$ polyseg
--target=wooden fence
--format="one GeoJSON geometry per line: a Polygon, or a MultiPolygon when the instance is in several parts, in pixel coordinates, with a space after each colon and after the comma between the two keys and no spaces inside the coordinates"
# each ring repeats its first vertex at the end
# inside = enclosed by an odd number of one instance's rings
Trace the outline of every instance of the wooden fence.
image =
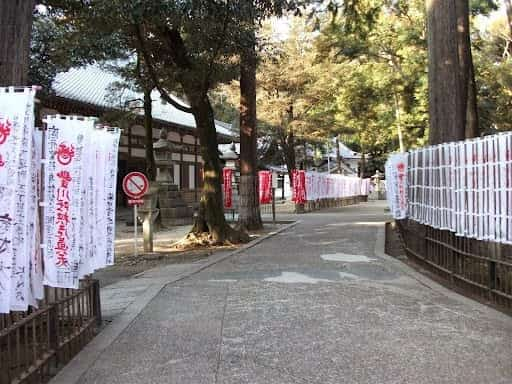
{"type": "Polygon", "coordinates": [[[397,222],[407,256],[441,278],[443,282],[458,290],[470,295],[507,312],[512,312],[512,246],[488,241],[484,241],[457,236],[453,232],[446,230],[441,230],[409,220],[401,220],[397,222]]]}
{"type": "Polygon", "coordinates": [[[0,384],[44,383],[53,375],[60,366],[70,360],[86,344],[94,337],[97,329],[101,324],[101,315],[99,289],[98,280],[86,279],[80,282],[80,288],[76,290],[72,289],[46,288],[45,299],[41,304],[39,309],[26,312],[12,312],[6,315],[0,315],[0,384]]]}

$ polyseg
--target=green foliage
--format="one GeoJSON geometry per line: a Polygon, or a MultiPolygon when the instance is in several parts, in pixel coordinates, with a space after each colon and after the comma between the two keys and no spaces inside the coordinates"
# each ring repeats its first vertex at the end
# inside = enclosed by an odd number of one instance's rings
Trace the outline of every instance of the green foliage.
{"type": "MultiPolygon", "coordinates": [[[[334,69],[330,80],[335,85],[334,98],[327,99],[327,103],[335,110],[335,124],[352,130],[359,150],[377,156],[398,148],[398,124],[404,132],[404,140],[407,147],[421,145],[424,141],[427,122],[427,98],[425,25],[423,10],[424,6],[421,1],[394,2],[378,1],[361,1],[359,6],[371,10],[379,9],[370,13],[373,18],[371,23],[365,23],[358,29],[347,30],[345,25],[350,22],[349,15],[342,15],[333,20],[326,20],[316,44],[318,55],[317,59],[323,68],[329,66],[334,69]]],[[[316,108],[322,111],[320,102],[316,108]]]]}
{"type": "Polygon", "coordinates": [[[93,28],[84,28],[79,24],[71,23],[54,9],[50,9],[46,12],[36,12],[34,17],[31,44],[31,51],[29,75],[30,83],[41,85],[44,91],[49,91],[51,83],[58,72],[65,71],[72,67],[85,65],[115,57],[120,58],[125,57],[125,52],[119,44],[119,38],[116,34],[103,35],[93,28]]]}
{"type": "Polygon", "coordinates": [[[487,15],[493,11],[497,10],[499,6],[498,1],[494,0],[470,0],[470,9],[472,14],[474,15],[481,14],[483,15],[487,15]]]}
{"type": "Polygon", "coordinates": [[[512,59],[510,55],[510,36],[506,18],[502,16],[490,24],[487,30],[479,31],[474,36],[474,58],[479,100],[479,123],[483,134],[512,130],[512,59]]]}

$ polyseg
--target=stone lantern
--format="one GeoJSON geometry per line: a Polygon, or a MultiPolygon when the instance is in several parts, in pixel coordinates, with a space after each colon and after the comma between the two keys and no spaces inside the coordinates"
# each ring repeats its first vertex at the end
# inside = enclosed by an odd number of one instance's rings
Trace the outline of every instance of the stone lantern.
{"type": "MultiPolygon", "coordinates": [[[[233,207],[238,207],[238,186],[240,178],[239,156],[236,152],[236,147],[234,142],[232,142],[228,150],[227,150],[221,154],[220,158],[225,161],[225,167],[233,170],[233,207]]],[[[233,220],[234,216],[235,209],[233,209],[233,220]]]]}
{"type": "Polygon", "coordinates": [[[156,180],[160,187],[158,194],[158,204],[161,222],[166,227],[181,225],[186,225],[192,223],[193,213],[192,207],[188,206],[182,197],[178,187],[171,175],[171,171],[173,163],[172,156],[173,151],[179,149],[179,146],[170,142],[167,137],[168,135],[167,130],[161,129],[160,138],[153,145],[155,160],[155,164],[157,168],[156,180]]]}
{"type": "Polygon", "coordinates": [[[375,186],[375,190],[374,191],[376,195],[376,199],[381,200],[385,199],[385,191],[383,190],[381,180],[383,176],[378,169],[375,174],[376,175],[371,176],[371,178],[375,186]]]}
{"type": "Polygon", "coordinates": [[[173,184],[173,179],[170,172],[170,169],[172,165],[172,146],[171,142],[167,138],[167,132],[164,128],[161,131],[159,140],[153,144],[154,155],[155,159],[155,165],[157,169],[156,181],[161,184],[166,184],[168,185],[173,184]]]}
{"type": "Polygon", "coordinates": [[[236,147],[234,143],[235,142],[232,142],[230,148],[226,151],[222,153],[221,158],[223,160],[226,162],[226,167],[238,171],[239,167],[239,156],[236,152],[236,147]]]}

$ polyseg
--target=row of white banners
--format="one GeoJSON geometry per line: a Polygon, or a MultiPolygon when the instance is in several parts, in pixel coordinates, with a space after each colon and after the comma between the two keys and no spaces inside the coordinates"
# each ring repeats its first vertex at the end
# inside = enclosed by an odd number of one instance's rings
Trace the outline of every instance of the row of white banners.
{"type": "Polygon", "coordinates": [[[329,198],[342,198],[363,195],[368,195],[370,190],[370,179],[363,179],[356,177],[347,176],[336,174],[321,173],[307,171],[305,172],[306,184],[306,197],[307,201],[312,201],[329,198]]]}
{"type": "Polygon", "coordinates": [[[388,189],[388,198],[393,215],[397,219],[408,217],[423,224],[444,230],[449,230],[460,236],[503,243],[512,245],[512,132],[475,139],[427,147],[413,151],[408,154],[391,155],[386,167],[386,178],[388,189]],[[404,171],[405,177],[401,176],[402,163],[405,167],[404,171]]]}
{"type": "Polygon", "coordinates": [[[79,279],[103,267],[114,263],[115,204],[117,171],[117,159],[120,131],[96,128],[94,119],[63,116],[52,116],[47,118],[47,129],[44,133],[34,128],[34,110],[35,90],[28,88],[19,91],[12,88],[0,88],[0,214],[0,313],[27,310],[28,306],[37,306],[37,300],[42,299],[44,294],[43,286],[67,288],[78,288],[79,279]],[[42,223],[39,222],[39,205],[43,208],[42,223]]]}

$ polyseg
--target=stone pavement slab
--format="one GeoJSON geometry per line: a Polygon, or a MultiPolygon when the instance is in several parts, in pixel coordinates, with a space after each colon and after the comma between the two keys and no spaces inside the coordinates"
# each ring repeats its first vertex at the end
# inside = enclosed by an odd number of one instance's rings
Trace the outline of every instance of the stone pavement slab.
{"type": "Polygon", "coordinates": [[[273,231],[256,239],[234,251],[220,251],[215,253],[207,259],[202,259],[192,263],[163,265],[146,271],[131,278],[114,283],[102,288],[100,294],[103,319],[108,325],[66,366],[51,380],[51,384],[68,384],[75,383],[100,357],[107,347],[109,347],[136,318],[146,306],[166,285],[178,282],[222,261],[231,256],[244,251],[275,235],[297,224],[293,222],[277,228],[273,231]]]}
{"type": "Polygon", "coordinates": [[[85,384],[94,383],[315,383],[322,384],[355,383],[360,384],[423,383],[499,384],[512,382],[511,345],[512,321],[509,317],[449,291],[383,254],[383,223],[387,218],[380,203],[368,204],[303,215],[299,224],[253,247],[164,286],[129,325],[98,355],[86,371],[77,372],[73,380],[60,382],[85,384]]]}

